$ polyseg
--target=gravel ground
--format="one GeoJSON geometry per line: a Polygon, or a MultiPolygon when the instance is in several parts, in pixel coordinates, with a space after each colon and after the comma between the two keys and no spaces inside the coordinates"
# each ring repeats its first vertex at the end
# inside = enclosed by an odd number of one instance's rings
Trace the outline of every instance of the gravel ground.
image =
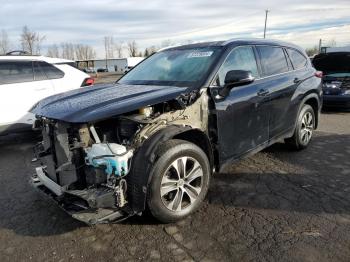
{"type": "Polygon", "coordinates": [[[33,172],[32,155],[33,135],[17,135],[0,138],[0,261],[147,261],[151,260],[174,261],[350,261],[350,113],[329,112],[322,115],[320,127],[309,148],[300,152],[291,152],[282,144],[277,144],[254,156],[241,161],[222,173],[215,175],[207,198],[202,208],[192,216],[176,224],[162,225],[147,217],[134,217],[120,224],[104,225],[89,227],[72,219],[56,206],[32,189],[28,183],[29,177],[33,172]]]}

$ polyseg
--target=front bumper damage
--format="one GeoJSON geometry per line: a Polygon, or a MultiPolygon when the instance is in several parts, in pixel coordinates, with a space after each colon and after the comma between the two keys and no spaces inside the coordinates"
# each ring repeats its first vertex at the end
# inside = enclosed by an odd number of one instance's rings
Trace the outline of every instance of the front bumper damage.
{"type": "MultiPolygon", "coordinates": [[[[93,208],[90,207],[92,201],[96,201],[96,194],[103,197],[102,191],[90,190],[92,191],[84,190],[69,190],[66,188],[61,186],[47,176],[45,170],[45,166],[35,168],[37,172],[31,176],[31,183],[36,189],[56,202],[60,208],[61,208],[74,218],[89,225],[92,225],[106,223],[117,223],[133,215],[131,210],[121,209],[115,209],[99,207],[93,208]]],[[[112,193],[105,190],[104,194],[110,194],[112,193]]],[[[96,202],[94,206],[98,206],[96,202]]]]}

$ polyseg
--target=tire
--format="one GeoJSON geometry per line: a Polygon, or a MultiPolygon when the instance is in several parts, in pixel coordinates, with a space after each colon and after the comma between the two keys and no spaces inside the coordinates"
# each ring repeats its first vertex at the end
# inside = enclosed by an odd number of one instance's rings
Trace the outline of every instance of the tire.
{"type": "Polygon", "coordinates": [[[304,104],[306,105],[303,105],[299,113],[294,133],[292,137],[284,140],[286,143],[295,150],[301,150],[307,148],[312,138],[313,132],[315,128],[315,113],[313,109],[310,105],[304,104]]]}
{"type": "Polygon", "coordinates": [[[147,205],[153,217],[164,223],[171,223],[182,219],[194,212],[199,208],[205,197],[208,191],[210,180],[211,171],[208,158],[201,148],[192,143],[181,140],[169,140],[161,145],[157,154],[159,157],[151,170],[151,180],[148,188],[147,205]]]}

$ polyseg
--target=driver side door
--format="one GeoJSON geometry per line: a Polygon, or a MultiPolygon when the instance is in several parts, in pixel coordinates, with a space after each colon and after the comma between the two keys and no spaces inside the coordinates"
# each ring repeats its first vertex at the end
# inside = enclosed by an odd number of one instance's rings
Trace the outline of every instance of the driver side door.
{"type": "Polygon", "coordinates": [[[254,47],[250,46],[240,46],[232,49],[221,66],[214,80],[214,84],[210,89],[215,102],[215,110],[217,125],[217,131],[220,162],[223,163],[228,160],[238,158],[242,155],[249,152],[268,141],[268,110],[267,105],[268,93],[260,84],[260,75],[254,47]],[[256,80],[249,84],[232,88],[227,96],[222,99],[215,98],[215,91],[224,87],[224,80],[227,72],[233,70],[246,70],[251,71],[256,80]]]}

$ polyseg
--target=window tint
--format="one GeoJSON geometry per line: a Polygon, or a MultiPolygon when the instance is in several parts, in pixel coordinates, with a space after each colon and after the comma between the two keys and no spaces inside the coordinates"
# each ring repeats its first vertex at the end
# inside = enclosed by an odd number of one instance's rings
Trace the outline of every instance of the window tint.
{"type": "Polygon", "coordinates": [[[228,71],[235,70],[246,70],[251,71],[254,77],[258,77],[258,72],[257,65],[254,53],[253,48],[249,46],[241,46],[243,47],[238,47],[232,50],[223,64],[220,69],[216,80],[216,85],[221,86],[225,85],[224,84],[225,77],[228,71]]]}
{"type": "Polygon", "coordinates": [[[45,74],[48,79],[55,79],[62,78],[64,75],[64,73],[60,70],[54,66],[45,62],[38,62],[39,65],[41,69],[45,74]]]}
{"type": "Polygon", "coordinates": [[[7,84],[24,82],[33,81],[33,73],[32,62],[30,61],[0,61],[0,84],[7,84]]]}
{"type": "Polygon", "coordinates": [[[288,50],[288,54],[292,62],[294,69],[299,69],[305,67],[307,63],[307,59],[299,52],[295,50],[290,49],[286,49],[288,50]]]}
{"type": "Polygon", "coordinates": [[[261,62],[263,70],[265,76],[273,75],[289,71],[287,62],[283,49],[279,47],[265,46],[258,46],[259,54],[260,54],[261,62]]]}
{"type": "Polygon", "coordinates": [[[38,62],[36,60],[33,64],[34,72],[34,79],[37,81],[43,80],[47,80],[48,79],[41,66],[42,62],[38,62]]]}

